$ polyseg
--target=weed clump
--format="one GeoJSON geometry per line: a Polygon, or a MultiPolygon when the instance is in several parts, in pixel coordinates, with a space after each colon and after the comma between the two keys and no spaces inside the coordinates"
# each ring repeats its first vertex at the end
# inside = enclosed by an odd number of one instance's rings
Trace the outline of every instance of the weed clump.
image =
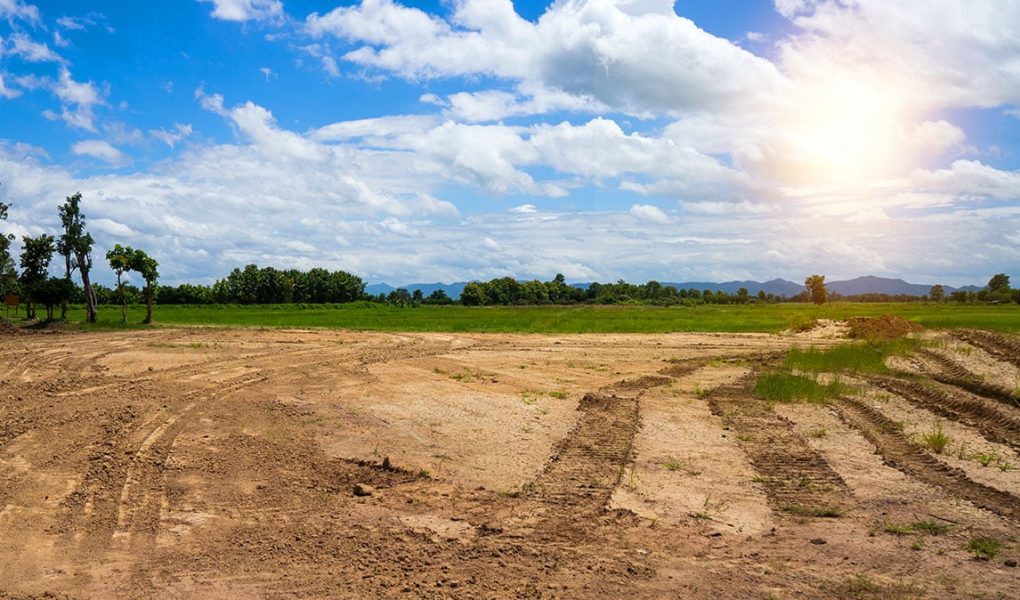
{"type": "Polygon", "coordinates": [[[986,537],[978,537],[972,539],[965,548],[974,554],[976,559],[981,560],[989,560],[993,559],[999,554],[1001,547],[1000,542],[994,538],[986,537]]]}
{"type": "Polygon", "coordinates": [[[771,372],[762,374],[757,380],[755,388],[756,393],[766,401],[783,403],[798,402],[804,402],[820,404],[829,404],[834,397],[848,392],[849,388],[837,381],[827,384],[820,384],[815,379],[804,376],[783,372],[771,372]]]}
{"type": "Polygon", "coordinates": [[[941,423],[936,422],[931,431],[922,435],[922,440],[923,444],[937,454],[942,454],[951,441],[949,436],[942,429],[941,423]]]}

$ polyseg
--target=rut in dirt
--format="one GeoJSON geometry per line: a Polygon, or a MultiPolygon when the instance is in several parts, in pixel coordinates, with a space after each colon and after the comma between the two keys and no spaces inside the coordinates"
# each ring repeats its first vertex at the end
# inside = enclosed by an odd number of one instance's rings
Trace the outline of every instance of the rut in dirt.
{"type": "Polygon", "coordinates": [[[990,441],[1020,448],[1020,415],[993,401],[961,392],[953,393],[929,384],[917,381],[884,376],[870,376],[869,382],[906,400],[913,405],[970,426],[977,430],[990,441]]]}
{"type": "Polygon", "coordinates": [[[1000,334],[977,330],[958,330],[953,332],[953,336],[971,345],[979,348],[995,358],[1014,365],[1020,368],[1020,342],[1000,334]]]}
{"type": "Polygon", "coordinates": [[[709,394],[708,401],[712,413],[722,418],[723,422],[735,435],[757,474],[762,478],[768,499],[774,508],[798,516],[837,516],[845,510],[849,491],[844,481],[833,469],[821,454],[811,448],[803,436],[797,433],[790,421],[775,413],[765,401],[755,396],[750,387],[753,375],[740,382],[717,388],[709,394]]]}
{"type": "Polygon", "coordinates": [[[928,377],[945,384],[961,388],[975,394],[1007,405],[1013,408],[1020,408],[1020,398],[1012,390],[987,383],[958,363],[940,354],[927,349],[920,349],[917,354],[937,365],[938,370],[925,373],[928,377]]]}
{"type": "Polygon", "coordinates": [[[886,464],[921,482],[938,487],[953,495],[968,501],[980,508],[985,509],[1015,521],[1020,521],[1020,497],[969,479],[963,471],[941,462],[906,437],[899,426],[876,409],[856,399],[843,397],[836,405],[842,419],[849,425],[857,430],[874,445],[886,464]]]}
{"type": "MultiPolygon", "coordinates": [[[[621,381],[584,395],[577,408],[580,414],[574,427],[557,446],[546,467],[529,486],[529,498],[541,500],[546,506],[539,530],[560,535],[588,525],[591,518],[604,511],[614,491],[622,480],[627,464],[631,462],[634,438],[640,427],[640,398],[647,389],[671,383],[673,378],[662,375],[648,375],[621,381]]],[[[676,364],[667,368],[672,376],[677,377],[693,372],[701,363],[676,364]]]]}

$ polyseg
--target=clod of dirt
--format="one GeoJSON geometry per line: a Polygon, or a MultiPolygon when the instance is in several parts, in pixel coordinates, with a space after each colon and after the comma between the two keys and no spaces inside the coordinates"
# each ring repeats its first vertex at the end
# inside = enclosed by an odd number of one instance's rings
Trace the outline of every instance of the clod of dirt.
{"type": "Polygon", "coordinates": [[[896,339],[911,333],[918,332],[923,329],[919,324],[895,315],[885,315],[873,318],[865,317],[853,317],[845,321],[849,327],[848,337],[856,339],[871,339],[885,341],[896,339]]]}
{"type": "Polygon", "coordinates": [[[375,487],[366,484],[358,483],[353,486],[353,495],[360,497],[365,497],[373,495],[375,492],[375,487]]]}
{"type": "Polygon", "coordinates": [[[1016,560],[1010,559],[1008,559],[1003,562],[1004,566],[1011,568],[1016,568],[1018,564],[1016,560]]]}
{"type": "Polygon", "coordinates": [[[812,538],[810,541],[811,544],[818,545],[823,545],[827,543],[826,539],[820,538],[812,538]]]}

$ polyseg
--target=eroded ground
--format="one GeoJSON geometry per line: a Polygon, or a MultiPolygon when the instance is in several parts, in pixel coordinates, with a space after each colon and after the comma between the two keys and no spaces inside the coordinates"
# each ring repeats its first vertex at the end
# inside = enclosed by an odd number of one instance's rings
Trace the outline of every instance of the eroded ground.
{"type": "Polygon", "coordinates": [[[754,374],[793,345],[840,343],[834,339],[756,335],[647,335],[509,336],[193,329],[123,333],[0,334],[0,597],[562,597],[803,598],[854,597],[1016,598],[1020,591],[1020,529],[1020,416],[1016,341],[979,332],[928,334],[935,343],[896,366],[915,375],[878,376],[858,382],[868,391],[830,405],[767,405],[750,392],[754,374]],[[993,560],[977,560],[965,547],[975,537],[994,538],[1002,547],[993,560]],[[940,455],[923,446],[918,439],[938,424],[952,440],[940,455]]]}

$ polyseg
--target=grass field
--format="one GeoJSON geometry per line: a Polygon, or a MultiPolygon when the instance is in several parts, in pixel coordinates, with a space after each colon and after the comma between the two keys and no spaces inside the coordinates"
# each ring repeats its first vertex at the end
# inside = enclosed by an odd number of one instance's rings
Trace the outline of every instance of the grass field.
{"type": "MultiPolygon", "coordinates": [[[[629,333],[698,332],[758,332],[773,333],[816,318],[839,319],[857,316],[899,315],[917,322],[927,328],[969,327],[1012,332],[1020,331],[1020,305],[950,305],[887,303],[834,303],[821,306],[801,304],[751,305],[711,305],[695,307],[601,306],[482,307],[430,306],[403,309],[365,303],[347,305],[181,306],[157,306],[154,316],[159,325],[211,325],[256,327],[337,328],[360,330],[423,332],[629,333]]],[[[103,306],[97,328],[120,328],[120,306],[103,306]]],[[[144,306],[130,306],[128,313],[129,326],[136,326],[144,316],[144,306]]],[[[77,306],[69,315],[71,322],[81,323],[85,312],[77,306]]]]}

